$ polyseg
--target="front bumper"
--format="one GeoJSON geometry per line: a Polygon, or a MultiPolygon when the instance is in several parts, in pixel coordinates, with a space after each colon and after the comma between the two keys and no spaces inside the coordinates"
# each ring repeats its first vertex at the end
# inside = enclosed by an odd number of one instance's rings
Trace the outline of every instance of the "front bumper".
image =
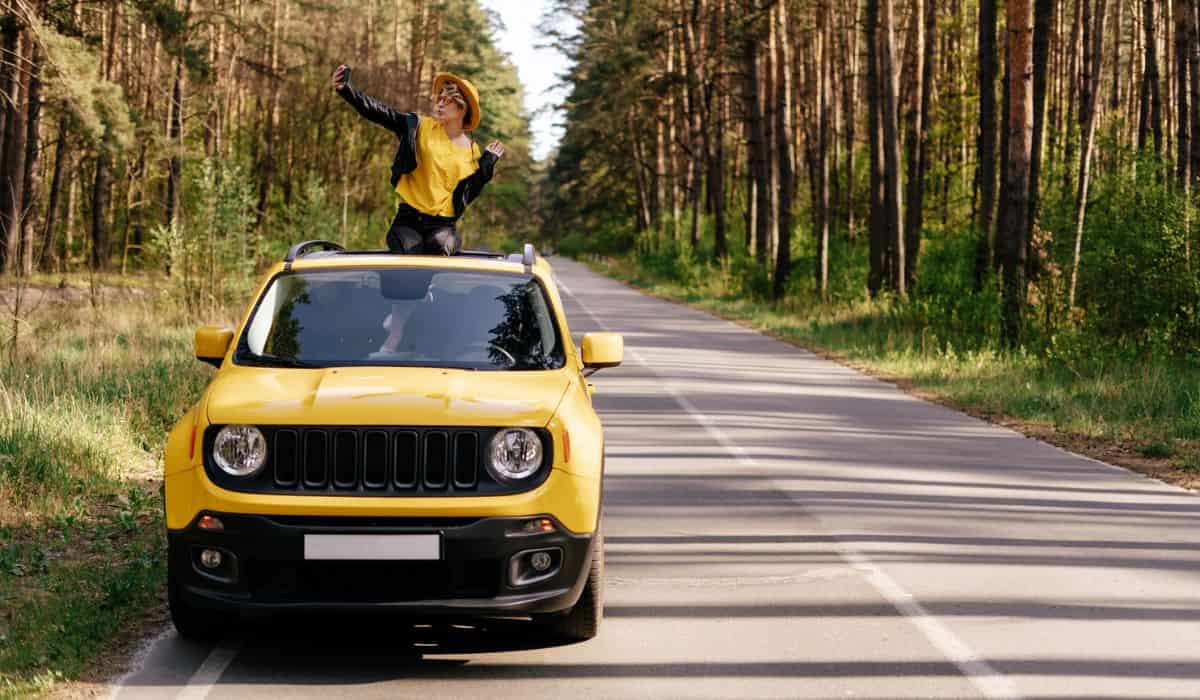
{"type": "Polygon", "coordinates": [[[167,532],[175,588],[186,603],[198,607],[237,611],[334,610],[342,611],[386,609],[421,616],[495,616],[558,612],[574,605],[583,590],[592,555],[592,535],[571,533],[550,516],[478,518],[315,517],[205,513],[219,518],[224,530],[199,529],[199,516],[185,529],[167,532]],[[305,542],[307,534],[336,535],[437,534],[440,538],[440,558],[435,561],[385,561],[305,560],[305,542]],[[528,520],[547,517],[555,526],[551,532],[513,535],[528,520]],[[541,574],[529,568],[530,550],[548,552],[554,565],[541,574]],[[221,553],[221,566],[211,569],[201,564],[201,552],[212,548],[221,553]]]}

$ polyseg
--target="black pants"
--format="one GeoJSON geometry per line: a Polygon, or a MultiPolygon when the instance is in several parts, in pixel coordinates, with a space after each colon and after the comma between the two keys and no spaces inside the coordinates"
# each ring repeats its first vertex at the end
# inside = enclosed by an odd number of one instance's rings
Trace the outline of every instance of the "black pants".
{"type": "Polygon", "coordinates": [[[455,228],[455,219],[424,214],[407,204],[401,204],[387,234],[387,244],[390,252],[406,254],[431,255],[452,255],[460,249],[461,242],[455,228]]]}

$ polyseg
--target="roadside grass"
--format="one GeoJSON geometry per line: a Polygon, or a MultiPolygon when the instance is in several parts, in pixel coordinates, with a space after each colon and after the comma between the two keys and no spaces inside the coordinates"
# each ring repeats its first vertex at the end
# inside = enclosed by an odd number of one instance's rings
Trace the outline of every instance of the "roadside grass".
{"type": "MultiPolygon", "coordinates": [[[[165,434],[200,393],[212,372],[194,360],[190,337],[196,324],[166,298],[150,292],[92,303],[46,303],[25,319],[15,356],[5,346],[0,374],[0,698],[39,694],[83,674],[120,639],[138,633],[138,622],[160,606],[165,570],[165,543],[159,475],[165,434]]],[[[0,338],[10,339],[11,319],[0,321],[0,338]]]]}
{"type": "Polygon", "coordinates": [[[694,276],[685,283],[635,264],[632,259],[592,258],[585,261],[591,268],[663,298],[682,302],[798,344],[893,381],[917,393],[1083,453],[1118,463],[1189,488],[1200,488],[1200,364],[1186,359],[1152,356],[1132,358],[1078,349],[1049,358],[1025,351],[1003,352],[989,347],[958,348],[898,313],[891,302],[850,299],[828,304],[803,303],[794,298],[779,305],[749,298],[719,272],[708,277],[694,276]]]}

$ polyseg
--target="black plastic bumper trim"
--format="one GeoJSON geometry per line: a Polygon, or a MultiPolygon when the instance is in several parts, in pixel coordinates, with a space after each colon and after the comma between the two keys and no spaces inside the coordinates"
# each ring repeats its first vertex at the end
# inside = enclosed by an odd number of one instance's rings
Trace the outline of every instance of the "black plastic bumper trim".
{"type": "Polygon", "coordinates": [[[592,558],[592,535],[571,533],[550,515],[474,519],[322,517],[313,525],[298,519],[204,511],[184,530],[168,531],[169,556],[184,566],[173,567],[184,579],[176,582],[188,602],[199,607],[236,611],[341,610],[385,610],[414,615],[486,616],[556,612],[572,607],[582,592],[592,558]],[[348,562],[345,571],[357,576],[378,576],[370,580],[352,580],[332,594],[327,586],[301,587],[283,593],[255,578],[262,572],[287,571],[301,581],[309,570],[319,570],[318,577],[331,575],[321,567],[338,567],[339,563],[305,561],[303,552],[304,534],[408,534],[437,532],[441,538],[442,558],[437,562],[348,562]],[[559,572],[535,583],[514,587],[509,580],[509,559],[523,550],[561,547],[563,559],[559,572]],[[190,565],[193,550],[205,546],[220,548],[237,556],[239,579],[226,583],[202,576],[190,565]],[[404,594],[391,599],[390,580],[405,581],[395,573],[411,565],[414,572],[425,572],[431,566],[456,586],[445,590],[404,589],[404,594]],[[506,534],[531,519],[550,518],[557,526],[553,533],[512,538],[506,534]],[[225,526],[222,531],[200,530],[195,523],[205,513],[219,518],[225,526]],[[472,595],[457,595],[458,590],[472,595]]]}

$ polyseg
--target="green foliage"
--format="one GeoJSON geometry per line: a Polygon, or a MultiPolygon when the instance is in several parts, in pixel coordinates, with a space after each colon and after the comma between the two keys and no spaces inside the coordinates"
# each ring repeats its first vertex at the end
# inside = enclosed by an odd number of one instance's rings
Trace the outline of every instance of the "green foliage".
{"type": "Polygon", "coordinates": [[[59,681],[76,678],[116,636],[130,636],[158,601],[165,576],[165,546],[161,496],[151,481],[160,473],[165,433],[198,397],[212,371],[193,359],[191,341],[194,323],[175,306],[136,287],[125,291],[121,302],[99,306],[64,303],[44,307],[30,319],[30,344],[17,363],[0,367],[0,697],[22,697],[50,689],[59,681]]]}
{"type": "Polygon", "coordinates": [[[74,525],[21,528],[13,534],[27,541],[41,544],[6,544],[14,535],[0,535],[0,552],[20,547],[23,565],[0,570],[0,590],[22,592],[36,586],[38,595],[17,595],[20,606],[0,599],[0,606],[7,614],[7,626],[0,629],[0,698],[15,698],[44,693],[57,681],[75,678],[115,635],[127,633],[156,601],[165,573],[165,532],[158,498],[149,501],[116,503],[99,520],[74,525]],[[87,552],[85,557],[60,560],[68,547],[87,552]],[[55,554],[54,564],[49,563],[47,552],[55,554]]]}
{"type": "Polygon", "coordinates": [[[169,273],[169,293],[189,309],[216,309],[244,301],[253,281],[251,277],[261,254],[261,240],[254,233],[254,183],[240,166],[206,159],[198,162],[190,162],[185,169],[185,179],[193,184],[184,200],[184,215],[170,226],[158,225],[151,233],[150,253],[169,273]]]}
{"type": "Polygon", "coordinates": [[[1044,175],[1043,204],[1036,241],[1039,249],[1026,328],[1030,331],[1024,345],[1055,367],[1082,376],[1098,376],[1123,363],[1168,356],[1183,360],[1200,352],[1200,290],[1193,267],[1197,210],[1173,189],[1169,164],[1149,153],[1138,155],[1110,143],[1105,147],[1108,156],[1124,167],[1100,171],[1093,179],[1081,242],[1075,308],[1067,309],[1068,290],[1074,266],[1077,211],[1073,190],[1059,186],[1069,180],[1061,167],[1052,166],[1044,175]]]}
{"type": "Polygon", "coordinates": [[[291,202],[282,203],[277,221],[265,229],[263,237],[263,252],[267,260],[280,260],[291,245],[304,240],[322,240],[337,241],[347,245],[346,236],[341,224],[341,206],[332,201],[321,178],[315,174],[311,174],[300,183],[299,190],[293,196],[291,202]]]}
{"type": "Polygon", "coordinates": [[[1188,252],[1190,233],[1188,217],[1195,218],[1186,201],[1163,185],[1165,174],[1150,158],[1142,158],[1135,168],[1099,177],[1088,210],[1079,275],[1078,304],[1085,309],[1084,327],[1096,338],[1106,338],[1115,345],[1137,351],[1185,353],[1200,350],[1200,287],[1188,252]]]}
{"type": "Polygon", "coordinates": [[[97,52],[77,38],[63,35],[50,26],[38,22],[37,32],[46,61],[45,79],[47,92],[58,97],[74,118],[75,125],[90,142],[115,150],[125,150],[132,143],[134,126],[122,88],[117,84],[98,78],[96,69],[99,59],[97,52]]]}

